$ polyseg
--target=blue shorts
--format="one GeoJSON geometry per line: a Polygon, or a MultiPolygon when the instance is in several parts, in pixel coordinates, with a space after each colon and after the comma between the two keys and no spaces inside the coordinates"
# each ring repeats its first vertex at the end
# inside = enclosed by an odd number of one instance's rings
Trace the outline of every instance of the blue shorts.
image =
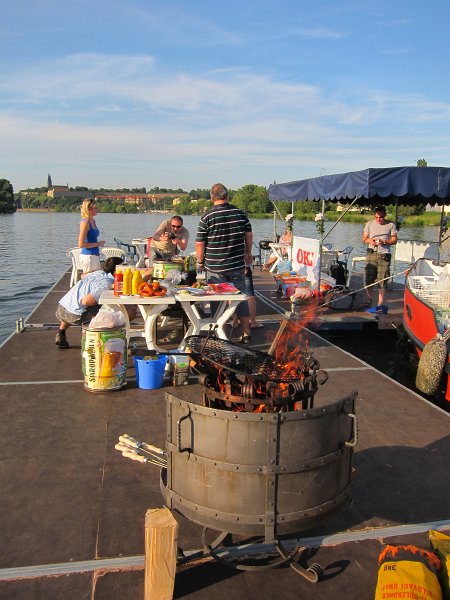
{"type": "Polygon", "coordinates": [[[255,296],[255,294],[253,282],[252,270],[250,267],[246,267],[245,272],[245,292],[247,296],[255,296]]]}
{"type": "MultiPolygon", "coordinates": [[[[237,289],[243,293],[247,294],[245,277],[242,269],[231,271],[224,273],[219,273],[207,272],[207,282],[216,283],[233,283],[237,289]]],[[[249,312],[248,303],[247,300],[240,302],[236,309],[236,315],[239,317],[249,317],[249,312]]],[[[211,312],[214,316],[215,311],[217,308],[218,303],[211,302],[211,312]]]]}

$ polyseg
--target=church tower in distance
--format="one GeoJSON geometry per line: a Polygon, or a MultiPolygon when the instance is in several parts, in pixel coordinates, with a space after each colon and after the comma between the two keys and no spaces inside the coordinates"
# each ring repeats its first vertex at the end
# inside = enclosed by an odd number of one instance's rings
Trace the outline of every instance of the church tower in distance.
{"type": "Polygon", "coordinates": [[[53,187],[52,184],[52,179],[50,173],[48,175],[47,184],[47,188],[50,189],[53,187]]]}

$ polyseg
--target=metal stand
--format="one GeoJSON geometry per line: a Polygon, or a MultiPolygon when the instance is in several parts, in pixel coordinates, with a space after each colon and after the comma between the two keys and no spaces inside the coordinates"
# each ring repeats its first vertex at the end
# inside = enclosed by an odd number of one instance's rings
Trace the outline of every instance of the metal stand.
{"type": "MultiPolygon", "coordinates": [[[[256,559],[251,563],[247,555],[251,554],[251,550],[247,550],[252,545],[246,544],[246,552],[245,562],[238,562],[238,559],[231,557],[227,558],[223,555],[228,549],[229,553],[237,547],[231,544],[225,545],[222,544],[226,538],[232,539],[231,533],[225,532],[221,532],[209,545],[206,540],[206,535],[209,528],[205,527],[202,532],[202,536],[203,552],[205,556],[211,556],[218,562],[224,566],[238,570],[256,572],[264,571],[285,565],[289,565],[294,571],[305,578],[311,583],[317,583],[324,569],[317,563],[313,563],[309,566],[304,566],[298,563],[298,561],[305,550],[301,548],[300,541],[298,540],[293,550],[289,551],[285,548],[279,540],[275,540],[274,549],[278,552],[279,556],[274,558],[265,564],[256,564],[256,559]]],[[[259,557],[259,563],[263,559],[269,560],[270,553],[266,552],[260,552],[259,557]]]]}

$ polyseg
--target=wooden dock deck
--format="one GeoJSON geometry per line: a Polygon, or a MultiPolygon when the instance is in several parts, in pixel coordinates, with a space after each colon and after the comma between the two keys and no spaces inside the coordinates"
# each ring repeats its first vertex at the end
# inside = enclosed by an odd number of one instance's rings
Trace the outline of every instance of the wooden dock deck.
{"type": "MultiPolygon", "coordinates": [[[[144,597],[144,516],[147,509],[163,506],[158,467],[126,460],[113,447],[124,432],[163,448],[165,443],[165,391],[195,402],[200,390],[194,377],[188,386],[147,391],[137,388],[130,360],[128,387],[122,391],[93,394],[83,388],[80,354],[80,329],[71,328],[68,333],[71,349],[59,352],[54,344],[55,330],[42,324],[54,323],[57,303],[69,286],[68,273],[53,288],[29,318],[24,332],[15,334],[0,347],[1,437],[3,444],[0,497],[0,530],[3,535],[0,557],[0,595],[1,599],[134,600],[144,597]]],[[[450,481],[447,469],[450,461],[450,415],[358,359],[324,340],[316,330],[305,333],[311,350],[329,375],[329,381],[319,388],[314,405],[325,405],[357,390],[356,412],[359,425],[358,444],[354,452],[353,505],[302,537],[301,545],[310,548],[311,560],[324,566],[324,574],[318,584],[310,584],[288,567],[256,573],[231,570],[212,560],[200,559],[201,527],[178,515],[180,548],[193,559],[177,569],[174,598],[198,599],[246,597],[250,599],[282,598],[368,600],[373,598],[377,575],[377,557],[385,543],[411,543],[428,547],[427,532],[431,527],[450,533],[450,481]]],[[[255,270],[255,285],[258,292],[258,317],[265,325],[252,333],[254,348],[268,350],[288,303],[277,298],[271,276],[255,270]]]]}

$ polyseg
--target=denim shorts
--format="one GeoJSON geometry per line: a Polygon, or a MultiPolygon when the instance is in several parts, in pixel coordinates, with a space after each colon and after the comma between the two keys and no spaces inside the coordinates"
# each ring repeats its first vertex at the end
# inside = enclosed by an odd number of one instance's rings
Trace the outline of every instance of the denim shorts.
{"type": "MultiPolygon", "coordinates": [[[[242,268],[237,270],[229,271],[225,273],[219,273],[207,272],[207,282],[214,283],[233,283],[237,289],[243,293],[247,294],[246,289],[246,285],[244,271],[242,268]]],[[[240,302],[236,309],[236,315],[239,317],[249,317],[249,312],[248,303],[247,300],[240,302]]],[[[216,309],[213,305],[218,304],[213,302],[211,304],[211,311],[213,315],[216,309]]]]}

